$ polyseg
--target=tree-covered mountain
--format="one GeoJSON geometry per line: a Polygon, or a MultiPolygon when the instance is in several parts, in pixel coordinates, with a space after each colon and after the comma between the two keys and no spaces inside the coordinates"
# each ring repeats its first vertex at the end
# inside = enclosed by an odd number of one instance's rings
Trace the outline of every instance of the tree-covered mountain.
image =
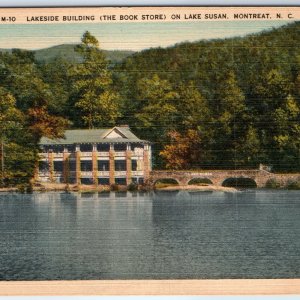
{"type": "MultiPolygon", "coordinates": [[[[275,170],[300,169],[300,116],[299,112],[300,82],[299,70],[300,62],[300,23],[296,22],[282,27],[242,37],[179,44],[165,49],[161,48],[149,49],[133,55],[127,58],[115,68],[116,83],[126,102],[123,122],[129,123],[142,137],[155,141],[158,153],[163,149],[163,141],[168,143],[169,132],[176,131],[185,137],[188,129],[197,130],[202,141],[198,148],[201,153],[192,157],[200,157],[184,167],[213,167],[217,168],[256,167],[261,163],[273,165],[275,170]],[[158,88],[163,89],[162,93],[176,92],[172,99],[165,100],[155,92],[158,88]],[[146,91],[144,83],[148,82],[146,91]],[[198,93],[203,99],[201,103],[198,93]],[[159,130],[159,137],[155,136],[159,130]],[[154,111],[160,109],[160,113],[154,111]],[[168,118],[162,121],[162,117],[168,118]],[[149,95],[151,89],[153,94],[149,95]]],[[[189,150],[195,153],[195,148],[189,150]]]]}
{"type": "MultiPolygon", "coordinates": [[[[58,45],[51,47],[31,51],[34,53],[35,59],[39,62],[49,63],[57,59],[63,59],[69,62],[73,63],[77,63],[83,60],[82,59],[81,55],[75,51],[76,44],[61,44],[63,45],[58,45]]],[[[117,50],[103,50],[108,60],[114,64],[120,62],[127,57],[133,54],[135,51],[117,50]]],[[[0,52],[5,52],[10,53],[13,51],[10,49],[0,49],[0,52]]]]}
{"type": "Polygon", "coordinates": [[[279,28],[243,37],[183,43],[167,48],[155,48],[132,54],[115,52],[114,62],[110,64],[108,54],[98,48],[98,41],[87,32],[83,34],[82,43],[77,46],[72,45],[52,47],[37,53],[18,49],[0,52],[0,139],[6,150],[5,171],[0,177],[6,179],[1,184],[12,184],[29,181],[37,161],[38,144],[41,136],[61,137],[65,128],[80,128],[128,124],[139,137],[153,142],[154,168],[188,169],[223,168],[257,168],[260,163],[273,166],[274,171],[300,171],[300,22],[295,22],[279,28]]]}
{"type": "MultiPolygon", "coordinates": [[[[82,61],[81,55],[77,52],[75,50],[76,45],[68,44],[63,44],[48,48],[36,50],[34,51],[36,60],[40,62],[50,62],[57,58],[61,58],[66,60],[70,62],[76,63],[82,61]]],[[[113,63],[121,62],[124,59],[134,53],[133,51],[117,50],[103,50],[104,54],[105,54],[107,59],[113,63]]]]}

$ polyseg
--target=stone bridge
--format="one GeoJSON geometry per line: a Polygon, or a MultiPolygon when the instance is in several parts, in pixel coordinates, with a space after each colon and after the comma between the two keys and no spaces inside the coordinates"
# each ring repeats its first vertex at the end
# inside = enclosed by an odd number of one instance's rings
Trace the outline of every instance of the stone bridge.
{"type": "Polygon", "coordinates": [[[285,186],[289,182],[296,181],[300,180],[300,173],[290,174],[277,174],[268,172],[264,170],[214,170],[192,171],[163,171],[150,171],[149,184],[154,185],[158,181],[164,179],[172,179],[176,181],[179,185],[188,185],[192,179],[207,179],[211,181],[213,185],[219,186],[223,186],[226,180],[231,179],[247,179],[251,180],[259,188],[265,187],[268,180],[273,179],[281,185],[279,186],[285,186]]]}

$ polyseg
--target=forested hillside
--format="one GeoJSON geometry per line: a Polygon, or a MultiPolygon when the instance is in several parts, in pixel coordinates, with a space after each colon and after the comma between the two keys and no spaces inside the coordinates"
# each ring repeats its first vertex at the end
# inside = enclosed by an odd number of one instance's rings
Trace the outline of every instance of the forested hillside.
{"type": "Polygon", "coordinates": [[[0,139],[4,150],[5,166],[1,172],[2,185],[26,182],[32,177],[37,160],[38,144],[41,136],[60,137],[66,128],[105,127],[127,123],[139,137],[153,142],[154,156],[154,167],[178,169],[215,168],[257,168],[260,163],[272,165],[274,171],[300,171],[300,163],[300,23],[293,23],[280,28],[245,37],[178,44],[166,49],[160,48],[146,50],[126,57],[119,63],[109,64],[106,54],[98,48],[98,41],[88,32],[83,34],[82,43],[72,50],[77,58],[73,60],[66,54],[52,56],[44,53],[45,60],[40,58],[32,52],[17,49],[0,53],[0,139]]]}
{"type": "Polygon", "coordinates": [[[275,170],[300,170],[300,115],[299,107],[300,79],[299,75],[300,55],[299,45],[300,39],[300,23],[298,22],[280,28],[241,38],[183,43],[167,49],[155,49],[147,50],[129,57],[117,67],[114,73],[118,87],[127,103],[123,119],[142,136],[158,143],[156,147],[161,150],[165,142],[177,143],[177,147],[167,147],[162,156],[170,162],[170,167],[175,167],[178,159],[178,168],[206,167],[212,168],[257,167],[259,163],[271,164],[275,170]],[[184,149],[178,148],[178,142],[184,149]]]}

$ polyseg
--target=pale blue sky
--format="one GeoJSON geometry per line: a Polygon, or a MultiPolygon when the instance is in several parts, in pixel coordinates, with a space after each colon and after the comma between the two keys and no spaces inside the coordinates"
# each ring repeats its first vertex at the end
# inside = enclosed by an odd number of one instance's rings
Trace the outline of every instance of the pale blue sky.
{"type": "Polygon", "coordinates": [[[136,23],[66,24],[19,24],[9,25],[1,24],[0,29],[0,48],[11,48],[38,49],[66,43],[79,43],[83,33],[88,30],[99,39],[101,49],[118,50],[134,50],[136,51],[153,47],[165,47],[185,41],[195,41],[205,39],[230,37],[235,36],[240,36],[284,25],[288,21],[255,21],[235,21],[199,22],[146,23],[136,23]]]}

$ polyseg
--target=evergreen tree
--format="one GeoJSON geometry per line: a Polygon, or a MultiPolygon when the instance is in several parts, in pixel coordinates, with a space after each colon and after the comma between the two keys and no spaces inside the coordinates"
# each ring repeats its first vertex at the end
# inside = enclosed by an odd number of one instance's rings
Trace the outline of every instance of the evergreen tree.
{"type": "Polygon", "coordinates": [[[111,72],[108,68],[108,63],[103,52],[99,48],[99,44],[97,39],[87,31],[82,35],[81,44],[74,49],[82,56],[83,62],[76,65],[71,68],[70,73],[73,82],[75,93],[71,98],[71,102],[73,101],[75,109],[74,122],[77,126],[83,125],[88,127],[88,128],[113,126],[120,115],[119,106],[119,97],[117,92],[113,90],[112,81],[112,76],[111,72]],[[82,122],[81,124],[76,123],[76,118],[79,118],[82,122]]]}
{"type": "Polygon", "coordinates": [[[173,89],[171,85],[167,80],[162,80],[156,73],[150,78],[145,78],[138,81],[137,86],[137,92],[139,105],[141,108],[134,116],[136,120],[136,125],[137,131],[141,137],[149,140],[154,143],[153,150],[154,157],[153,162],[154,167],[162,167],[162,162],[159,156],[159,153],[162,149],[164,144],[167,143],[168,133],[169,132],[177,127],[176,119],[177,113],[176,102],[178,95],[173,89]]]}
{"type": "Polygon", "coordinates": [[[274,120],[273,137],[275,144],[274,151],[272,156],[273,160],[273,164],[277,170],[285,171],[289,170],[294,171],[300,169],[300,106],[290,94],[282,104],[280,108],[276,109],[273,115],[274,120]]]}
{"type": "Polygon", "coordinates": [[[141,110],[134,115],[138,122],[138,127],[142,133],[147,134],[149,138],[155,141],[163,141],[169,131],[176,127],[176,117],[177,111],[176,102],[178,99],[178,94],[173,89],[171,85],[167,80],[162,80],[156,73],[152,78],[148,79],[149,78],[142,79],[137,83],[138,97],[137,101],[141,102],[141,110]]]}
{"type": "Polygon", "coordinates": [[[266,159],[265,153],[261,147],[261,144],[257,129],[250,125],[246,132],[245,136],[241,138],[241,140],[239,150],[236,154],[236,159],[235,157],[236,163],[240,166],[242,166],[248,168],[256,168],[258,167],[260,163],[265,163],[266,159]]]}
{"type": "Polygon", "coordinates": [[[218,83],[217,90],[218,91],[217,98],[215,99],[213,120],[214,132],[214,143],[213,147],[214,167],[229,168],[233,168],[237,167],[237,160],[238,152],[241,151],[241,138],[245,135],[246,115],[245,97],[237,82],[234,72],[230,71],[227,77],[218,83]]]}
{"type": "Polygon", "coordinates": [[[178,116],[176,121],[179,126],[185,129],[185,130],[189,128],[194,129],[201,128],[202,133],[209,131],[209,126],[205,126],[211,122],[211,113],[206,100],[202,95],[197,87],[193,81],[190,81],[186,83],[180,83],[177,89],[178,96],[174,104],[176,105],[177,111],[178,116]]]}
{"type": "Polygon", "coordinates": [[[48,104],[48,109],[49,113],[59,116],[63,116],[69,119],[69,112],[72,108],[68,106],[68,100],[72,92],[71,81],[69,77],[68,71],[73,65],[72,63],[61,57],[56,57],[56,58],[47,63],[43,62],[39,63],[38,66],[39,70],[41,73],[43,81],[47,84],[49,89],[51,92],[51,100],[48,104]]]}
{"type": "Polygon", "coordinates": [[[211,155],[209,151],[211,144],[213,129],[211,125],[211,114],[207,102],[196,87],[194,82],[191,81],[185,84],[181,83],[176,90],[178,96],[174,103],[176,107],[176,123],[171,131],[168,132],[164,147],[160,154],[160,156],[164,158],[167,168],[184,169],[194,168],[205,168],[211,159],[211,155]]]}

